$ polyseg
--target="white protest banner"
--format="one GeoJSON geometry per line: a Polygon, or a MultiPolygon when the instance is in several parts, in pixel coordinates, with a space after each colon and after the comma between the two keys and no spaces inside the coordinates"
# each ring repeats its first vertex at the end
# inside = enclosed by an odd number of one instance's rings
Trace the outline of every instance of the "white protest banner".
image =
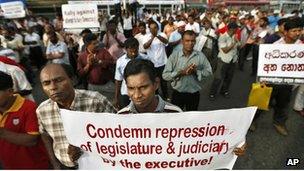
{"type": "Polygon", "coordinates": [[[95,4],[63,4],[62,7],[63,25],[64,29],[72,29],[70,30],[76,29],[93,28],[99,28],[100,24],[98,20],[98,12],[97,5],[95,4]]]}
{"type": "Polygon", "coordinates": [[[86,152],[78,161],[79,165],[79,169],[224,169],[222,168],[232,169],[237,158],[232,152],[235,147],[242,144],[245,140],[246,133],[253,119],[256,110],[255,106],[246,108],[201,112],[167,113],[116,115],[118,114],[96,113],[78,112],[65,110],[61,110],[61,115],[63,122],[65,133],[70,144],[80,147],[86,152]]]}
{"type": "Polygon", "coordinates": [[[261,44],[259,48],[258,71],[258,80],[261,82],[265,82],[283,84],[281,83],[288,84],[304,84],[304,52],[303,45],[299,44],[261,44]]]}
{"type": "Polygon", "coordinates": [[[11,2],[1,3],[1,10],[2,8],[4,18],[13,19],[17,18],[21,18],[25,17],[26,13],[25,11],[23,2],[19,1],[15,1],[11,2]]]}

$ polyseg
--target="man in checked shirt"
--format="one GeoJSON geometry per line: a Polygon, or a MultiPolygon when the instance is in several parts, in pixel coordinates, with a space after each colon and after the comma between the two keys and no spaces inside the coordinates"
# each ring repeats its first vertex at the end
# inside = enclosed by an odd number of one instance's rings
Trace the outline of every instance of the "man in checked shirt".
{"type": "Polygon", "coordinates": [[[39,126],[39,130],[48,153],[52,165],[54,169],[77,169],[77,163],[76,161],[80,156],[82,154],[80,149],[69,144],[65,135],[62,121],[60,116],[59,109],[67,109],[77,111],[94,112],[103,113],[101,112],[115,113],[115,110],[111,103],[102,95],[97,92],[92,91],[73,89],[72,79],[72,75],[66,67],[65,65],[55,64],[47,64],[42,70],[40,74],[40,80],[44,91],[49,98],[38,106],[37,111],[39,126]]]}

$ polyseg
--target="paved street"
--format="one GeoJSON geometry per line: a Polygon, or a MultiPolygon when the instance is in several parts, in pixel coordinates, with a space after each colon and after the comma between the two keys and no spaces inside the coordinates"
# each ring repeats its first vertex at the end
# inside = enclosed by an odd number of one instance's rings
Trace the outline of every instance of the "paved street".
{"type": "MultiPolygon", "coordinates": [[[[282,136],[277,133],[272,124],[272,111],[266,112],[259,118],[257,130],[254,132],[249,132],[247,135],[248,150],[245,156],[239,158],[236,163],[234,169],[304,169],[304,118],[299,115],[292,110],[290,106],[289,115],[289,119],[287,122],[287,127],[289,131],[289,136],[285,137],[282,136]],[[300,164],[294,167],[286,166],[287,158],[300,158],[300,164]]],[[[226,99],[220,95],[215,101],[208,101],[208,95],[210,84],[210,80],[207,82],[202,91],[199,109],[203,111],[221,109],[237,108],[246,106],[251,84],[256,78],[250,77],[250,62],[247,61],[245,71],[236,70],[234,78],[232,82],[230,99],[226,99]]],[[[42,92],[39,84],[36,84],[34,91],[35,100],[40,103],[45,97],[42,92]]],[[[292,106],[293,102],[289,105],[292,106]]]]}

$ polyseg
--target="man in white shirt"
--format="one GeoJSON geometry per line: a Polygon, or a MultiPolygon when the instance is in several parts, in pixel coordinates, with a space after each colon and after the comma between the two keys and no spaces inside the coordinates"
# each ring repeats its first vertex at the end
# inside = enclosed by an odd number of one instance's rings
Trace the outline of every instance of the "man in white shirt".
{"type": "Polygon", "coordinates": [[[22,51],[24,50],[23,39],[24,38],[20,35],[15,33],[14,28],[12,27],[7,27],[2,31],[4,38],[2,43],[3,47],[11,49],[16,53],[16,56],[15,61],[18,63],[20,63],[22,51]]]}
{"type": "Polygon", "coordinates": [[[132,24],[132,16],[131,18],[129,14],[127,11],[123,17],[123,28],[125,37],[128,38],[133,37],[132,32],[133,27],[132,24]]]}
{"type": "Polygon", "coordinates": [[[194,19],[195,19],[194,16],[190,15],[188,18],[188,24],[186,26],[185,30],[190,30],[194,31],[197,35],[200,33],[200,27],[199,23],[195,22],[194,19]]]}
{"type": "Polygon", "coordinates": [[[199,37],[201,36],[205,36],[207,39],[203,46],[202,52],[204,53],[208,60],[211,65],[213,73],[214,72],[215,72],[217,60],[213,58],[216,58],[214,54],[212,53],[214,49],[212,48],[217,48],[217,46],[213,46],[214,41],[216,41],[217,37],[217,36],[214,29],[213,30],[211,21],[206,18],[207,19],[203,20],[203,24],[204,26],[201,31],[199,37]]]}
{"type": "Polygon", "coordinates": [[[64,42],[58,40],[58,38],[55,32],[51,32],[49,35],[50,39],[50,42],[48,46],[46,51],[46,55],[47,59],[53,63],[64,64],[70,65],[67,46],[64,42]]]}
{"type": "Polygon", "coordinates": [[[28,80],[27,79],[23,70],[16,66],[3,63],[4,62],[0,62],[0,71],[10,75],[11,76],[13,80],[14,86],[13,85],[14,92],[19,94],[30,100],[34,101],[34,99],[31,92],[32,91],[32,87],[28,80]]]}
{"type": "Polygon", "coordinates": [[[124,71],[127,64],[133,59],[144,59],[144,57],[140,54],[138,52],[139,47],[139,43],[137,39],[135,38],[130,38],[125,41],[125,48],[127,52],[127,53],[118,59],[116,64],[115,75],[115,94],[114,103],[115,107],[119,109],[123,108],[129,104],[130,100],[128,94],[125,80],[123,79],[124,75],[124,71]]]}
{"type": "Polygon", "coordinates": [[[145,55],[147,54],[147,50],[143,47],[145,42],[150,38],[146,36],[148,36],[148,34],[146,32],[146,23],[142,22],[140,22],[139,25],[139,29],[140,33],[136,34],[135,37],[138,40],[139,44],[139,53],[145,54],[145,55]]]}
{"type": "Polygon", "coordinates": [[[211,87],[209,96],[210,100],[214,100],[220,86],[222,82],[222,84],[220,92],[225,98],[228,98],[230,94],[229,93],[229,88],[234,74],[235,64],[237,60],[238,56],[238,47],[240,44],[235,34],[238,27],[239,26],[235,23],[233,22],[228,24],[228,31],[223,34],[219,37],[218,43],[219,47],[219,52],[218,56],[219,58],[217,68],[214,76],[214,80],[211,87]]]}
{"type": "Polygon", "coordinates": [[[165,48],[168,42],[167,37],[164,33],[160,32],[159,31],[159,27],[157,23],[153,21],[152,20],[149,24],[150,31],[151,33],[147,36],[148,39],[144,45],[144,48],[147,49],[147,55],[149,59],[153,62],[157,72],[159,78],[161,78],[161,87],[164,100],[168,97],[167,94],[167,83],[162,77],[162,73],[164,69],[167,62],[167,57],[165,48]]]}
{"type": "Polygon", "coordinates": [[[183,32],[184,34],[186,23],[183,21],[179,21],[177,24],[177,30],[176,30],[170,34],[168,46],[167,51],[167,55],[170,56],[173,51],[178,49],[182,49],[182,42],[181,44],[182,36],[183,32]],[[170,51],[171,50],[169,53],[169,47],[170,49],[171,47],[170,51]]]}

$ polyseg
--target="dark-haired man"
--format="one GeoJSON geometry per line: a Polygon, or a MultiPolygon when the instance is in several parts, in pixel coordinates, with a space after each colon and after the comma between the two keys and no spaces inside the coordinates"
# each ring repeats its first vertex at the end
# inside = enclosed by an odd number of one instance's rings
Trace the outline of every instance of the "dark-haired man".
{"type": "Polygon", "coordinates": [[[237,24],[232,22],[233,23],[229,23],[227,27],[229,29],[224,34],[220,35],[218,42],[219,47],[219,51],[218,58],[219,56],[216,72],[215,70],[214,80],[211,87],[209,97],[212,101],[214,99],[216,95],[221,84],[222,83],[221,89],[220,92],[224,97],[229,97],[229,88],[234,74],[235,64],[238,58],[238,48],[240,45],[240,43],[237,38],[236,33],[238,26],[237,24]]]}
{"type": "Polygon", "coordinates": [[[103,48],[99,48],[99,42],[98,38],[95,34],[91,33],[85,37],[86,47],[85,51],[79,55],[78,62],[78,72],[81,77],[87,77],[88,85],[88,89],[93,91],[97,91],[104,95],[111,100],[113,99],[113,78],[114,74],[113,71],[115,62],[113,58],[107,50],[103,48]]]}
{"type": "Polygon", "coordinates": [[[130,102],[125,81],[123,78],[124,72],[124,70],[129,61],[133,59],[144,59],[143,55],[139,54],[138,49],[139,51],[139,43],[137,39],[135,38],[130,38],[125,41],[124,45],[127,52],[127,53],[118,59],[116,64],[115,77],[115,96],[114,103],[116,108],[120,109],[128,105],[130,102]]]}
{"type": "MultiPolygon", "coordinates": [[[[147,60],[137,59],[133,59],[126,66],[124,74],[124,78],[126,81],[128,92],[128,94],[131,99],[131,103],[126,107],[120,110],[117,114],[125,114],[148,113],[170,113],[183,112],[179,107],[165,101],[158,95],[155,94],[155,93],[159,86],[160,80],[157,75],[153,63],[147,60]]],[[[239,156],[244,155],[246,147],[246,144],[239,148],[235,148],[233,152],[239,156]]],[[[195,34],[194,32],[191,34],[195,34]]]]}
{"type": "Polygon", "coordinates": [[[273,33],[272,29],[268,26],[269,22],[267,17],[263,17],[259,19],[259,21],[258,25],[253,31],[247,42],[247,43],[252,44],[252,58],[253,56],[252,63],[252,71],[251,75],[254,76],[256,76],[257,72],[258,59],[259,49],[259,45],[263,43],[264,43],[266,37],[272,34],[273,33]]]}
{"type": "Polygon", "coordinates": [[[67,46],[65,42],[59,40],[55,32],[51,32],[49,35],[50,42],[47,47],[46,52],[46,57],[50,62],[55,63],[61,64],[65,64],[69,65],[70,64],[68,50],[67,46]]]}
{"type": "Polygon", "coordinates": [[[178,106],[182,109],[185,107],[187,111],[197,111],[200,97],[201,81],[208,76],[212,75],[212,70],[210,64],[204,54],[200,52],[193,49],[195,44],[196,36],[195,31],[189,30],[184,32],[182,39],[183,48],[181,50],[175,51],[172,53],[168,60],[162,75],[164,79],[168,81],[172,81],[171,85],[173,89],[172,99],[172,103],[178,106]]]}
{"type": "Polygon", "coordinates": [[[165,99],[168,97],[167,88],[167,83],[161,76],[164,69],[167,61],[167,57],[165,48],[168,42],[166,34],[159,32],[159,28],[158,24],[154,21],[152,20],[149,24],[149,26],[151,34],[150,33],[147,37],[148,39],[144,45],[144,48],[147,49],[147,55],[152,62],[153,62],[157,72],[158,76],[161,80],[161,86],[162,94],[165,99]]]}
{"type": "Polygon", "coordinates": [[[139,59],[133,59],[126,65],[124,73],[124,78],[126,82],[128,92],[128,96],[131,98],[131,103],[126,107],[120,110],[117,114],[143,113],[152,113],[150,112],[158,113],[169,112],[167,113],[178,112],[183,112],[180,108],[169,103],[165,101],[159,96],[155,94],[160,84],[160,78],[157,76],[156,69],[151,61],[139,59]]]}
{"type": "Polygon", "coordinates": [[[146,32],[146,23],[142,22],[140,22],[138,26],[139,28],[140,33],[136,34],[134,37],[138,40],[139,44],[139,52],[145,54],[147,54],[147,50],[144,47],[144,43],[146,43],[146,40],[150,38],[148,37],[147,39],[148,34],[146,32]]]}
{"type": "Polygon", "coordinates": [[[5,73],[0,71],[0,160],[1,166],[5,169],[48,169],[49,165],[48,157],[38,132],[38,122],[36,112],[36,104],[32,101],[26,99],[22,97],[18,94],[14,94],[13,85],[13,80],[11,76],[5,73]]]}
{"type": "MultiPolygon", "coordinates": [[[[288,135],[288,131],[285,124],[288,118],[287,111],[287,109],[291,99],[292,91],[293,86],[291,85],[268,85],[274,88],[273,89],[271,96],[271,101],[275,101],[274,105],[273,103],[274,113],[273,120],[273,124],[278,133],[282,135],[287,136],[288,135]]],[[[282,32],[281,36],[283,36],[278,40],[273,43],[275,44],[301,44],[303,43],[299,40],[303,27],[300,19],[287,19],[285,22],[284,29],[282,32]]],[[[262,111],[258,110],[256,114],[253,122],[250,128],[251,131],[254,131],[256,128],[257,122],[256,122],[262,111]]]]}
{"type": "MultiPolygon", "coordinates": [[[[103,38],[102,42],[105,46],[105,47],[111,55],[115,60],[115,61],[124,54],[124,49],[123,51],[124,43],[125,39],[126,41],[125,35],[117,31],[117,23],[115,19],[111,20],[107,23],[107,31],[103,38]]],[[[121,15],[120,17],[121,21],[122,21],[121,15]]]]}
{"type": "Polygon", "coordinates": [[[81,153],[79,149],[74,147],[69,144],[65,135],[62,122],[59,111],[60,108],[77,111],[94,112],[100,113],[105,112],[113,113],[115,110],[111,103],[102,95],[97,92],[74,89],[71,78],[74,76],[71,74],[65,65],[53,64],[47,64],[42,70],[40,74],[40,79],[43,90],[49,99],[41,103],[37,109],[37,113],[39,124],[39,129],[46,148],[48,152],[51,163],[54,169],[76,169],[77,165],[76,160],[80,157],[81,153]]]}

